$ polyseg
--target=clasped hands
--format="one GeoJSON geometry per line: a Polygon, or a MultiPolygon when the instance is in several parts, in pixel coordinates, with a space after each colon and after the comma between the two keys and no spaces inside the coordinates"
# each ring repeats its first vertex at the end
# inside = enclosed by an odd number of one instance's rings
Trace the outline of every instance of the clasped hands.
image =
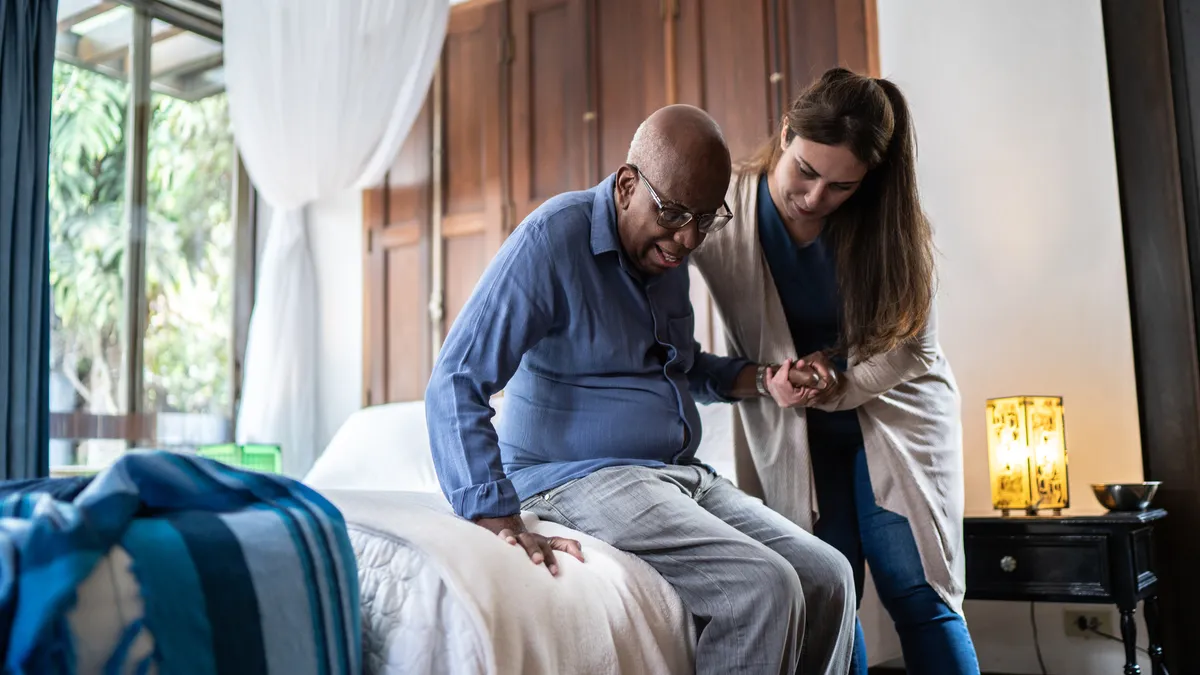
{"type": "Polygon", "coordinates": [[[764,376],[764,384],[771,397],[781,408],[810,407],[828,400],[839,392],[844,380],[826,354],[820,352],[816,352],[797,360],[788,359],[777,366],[769,366],[764,376]]]}

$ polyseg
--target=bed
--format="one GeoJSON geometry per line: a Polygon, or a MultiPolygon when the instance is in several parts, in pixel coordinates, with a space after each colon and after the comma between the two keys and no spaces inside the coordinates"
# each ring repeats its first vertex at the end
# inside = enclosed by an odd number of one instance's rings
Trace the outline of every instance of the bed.
{"type": "MultiPolygon", "coordinates": [[[[640,560],[581,533],[523,514],[527,528],[545,535],[569,536],[581,540],[587,563],[559,555],[560,575],[555,579],[542,567],[531,564],[525,554],[475,525],[455,516],[439,490],[430,454],[423,405],[420,401],[372,407],[358,411],[342,427],[304,480],[342,510],[359,567],[365,673],[494,674],[632,673],[665,674],[693,672],[694,626],[677,595],[656,572],[640,560]]],[[[700,457],[726,476],[733,474],[728,407],[702,407],[705,438],[700,457]]]]}

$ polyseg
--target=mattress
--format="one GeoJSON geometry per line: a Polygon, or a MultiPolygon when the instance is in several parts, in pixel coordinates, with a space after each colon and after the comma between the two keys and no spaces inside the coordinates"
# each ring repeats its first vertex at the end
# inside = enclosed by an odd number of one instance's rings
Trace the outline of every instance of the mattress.
{"type": "Polygon", "coordinates": [[[485,637],[474,629],[475,623],[463,603],[458,602],[428,556],[387,533],[351,525],[349,533],[358,563],[363,626],[364,675],[410,673],[426,675],[450,675],[486,672],[486,650],[481,640],[485,637]]]}

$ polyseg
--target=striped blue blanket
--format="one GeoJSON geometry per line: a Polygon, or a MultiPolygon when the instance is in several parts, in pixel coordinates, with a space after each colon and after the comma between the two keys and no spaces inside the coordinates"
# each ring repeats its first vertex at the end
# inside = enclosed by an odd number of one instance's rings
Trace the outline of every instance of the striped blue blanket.
{"type": "Polygon", "coordinates": [[[321,496],[300,483],[278,476],[242,471],[207,459],[161,452],[135,452],[123,457],[68,503],[44,494],[13,495],[0,502],[0,643],[7,673],[74,673],[73,641],[67,615],[75,602],[75,590],[116,544],[128,553],[144,605],[143,616],[127,616],[123,637],[109,660],[109,672],[124,672],[128,650],[143,630],[153,637],[153,653],[137,665],[136,672],[146,672],[152,661],[159,673],[215,674],[219,673],[336,674],[361,672],[361,633],[356,565],[342,515],[321,496]]]}

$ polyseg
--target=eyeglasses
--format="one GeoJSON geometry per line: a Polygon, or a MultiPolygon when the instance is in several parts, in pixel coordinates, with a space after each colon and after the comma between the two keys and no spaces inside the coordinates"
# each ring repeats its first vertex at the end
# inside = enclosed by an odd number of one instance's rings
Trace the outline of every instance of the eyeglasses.
{"type": "Polygon", "coordinates": [[[723,201],[721,209],[714,213],[707,213],[698,215],[684,209],[671,205],[664,205],[656,191],[641,172],[636,165],[628,165],[635,171],[647,189],[658,209],[657,221],[659,226],[671,230],[682,229],[695,219],[699,232],[706,234],[716,232],[725,226],[731,219],[733,215],[727,203],[723,201]]]}

